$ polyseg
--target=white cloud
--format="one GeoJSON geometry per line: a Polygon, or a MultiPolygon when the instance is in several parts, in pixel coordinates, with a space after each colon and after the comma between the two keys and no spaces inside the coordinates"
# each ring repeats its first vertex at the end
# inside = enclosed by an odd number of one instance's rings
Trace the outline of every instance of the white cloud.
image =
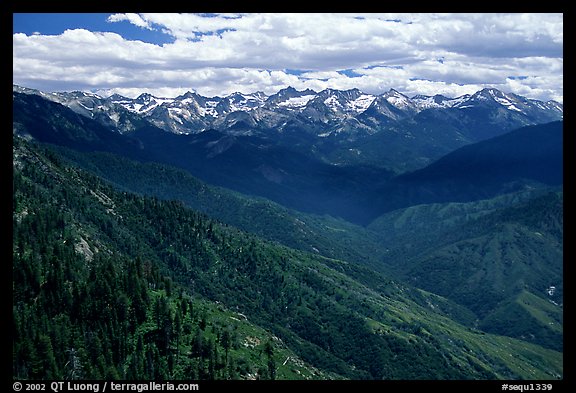
{"type": "Polygon", "coordinates": [[[149,23],[137,14],[133,13],[128,13],[124,14],[116,14],[110,15],[107,19],[107,21],[112,23],[115,22],[127,21],[139,27],[148,29],[152,29],[149,23]]]}
{"type": "Polygon", "coordinates": [[[80,89],[99,89],[129,92],[144,91],[183,92],[191,89],[206,95],[222,95],[233,91],[271,93],[289,85],[298,88],[357,88],[368,93],[379,94],[393,87],[407,95],[438,93],[455,96],[489,85],[511,92],[532,94],[531,98],[562,100],[563,56],[563,14],[224,14],[209,17],[192,14],[113,14],[106,21],[113,23],[130,23],[141,28],[161,31],[173,37],[174,41],[163,45],[127,40],[118,34],[75,29],[54,36],[13,34],[13,81],[32,87],[49,85],[80,89]],[[300,70],[299,75],[286,70],[300,70]]]}

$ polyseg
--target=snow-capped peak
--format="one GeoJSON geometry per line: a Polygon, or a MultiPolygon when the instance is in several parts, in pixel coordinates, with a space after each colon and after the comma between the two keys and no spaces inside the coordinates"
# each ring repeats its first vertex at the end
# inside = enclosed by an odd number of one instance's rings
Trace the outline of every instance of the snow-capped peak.
{"type": "Polygon", "coordinates": [[[526,109],[530,106],[529,102],[525,99],[514,94],[506,94],[494,88],[485,88],[472,95],[466,100],[463,101],[456,106],[461,109],[472,107],[479,105],[495,105],[504,107],[505,109],[517,112],[524,113],[526,109]]]}
{"type": "Polygon", "coordinates": [[[134,99],[115,94],[104,98],[92,93],[80,92],[65,92],[45,93],[41,91],[13,85],[13,91],[17,93],[34,94],[67,106],[81,115],[102,119],[106,116],[115,124],[127,117],[119,115],[123,110],[134,113],[161,128],[174,133],[196,133],[211,128],[224,130],[228,125],[240,123],[249,128],[280,129],[294,120],[298,123],[309,123],[324,129],[328,126],[340,130],[358,127],[379,130],[382,124],[411,118],[419,112],[430,109],[445,110],[458,110],[481,107],[500,111],[504,109],[515,116],[523,116],[527,122],[559,120],[563,118],[563,105],[554,101],[545,102],[509,93],[504,93],[494,88],[487,88],[470,95],[451,98],[438,94],[432,96],[416,95],[410,98],[394,89],[379,95],[366,94],[357,89],[342,90],[326,89],[318,93],[310,89],[300,91],[292,87],[285,88],[272,95],[268,96],[261,92],[247,93],[236,92],[224,97],[206,97],[190,91],[174,98],[157,97],[149,93],[143,93],[134,99]]]}
{"type": "Polygon", "coordinates": [[[250,94],[245,94],[238,92],[236,92],[224,98],[229,101],[230,109],[232,111],[243,111],[253,109],[262,105],[264,101],[263,97],[261,92],[250,94]]]}
{"type": "Polygon", "coordinates": [[[135,100],[135,102],[139,103],[144,104],[150,103],[151,101],[155,100],[156,97],[149,93],[141,93],[135,100]]]}
{"type": "Polygon", "coordinates": [[[470,95],[465,95],[455,98],[451,98],[438,94],[433,96],[419,95],[412,97],[412,100],[418,108],[420,110],[428,109],[433,108],[451,108],[456,106],[470,98],[470,95]]]}
{"type": "Polygon", "coordinates": [[[361,93],[362,94],[355,99],[350,101],[348,106],[350,110],[357,113],[361,113],[368,109],[376,97],[373,95],[361,93]]]}
{"type": "Polygon", "coordinates": [[[289,86],[268,97],[266,100],[265,105],[268,109],[280,108],[290,110],[297,110],[301,109],[307,105],[309,101],[313,99],[317,96],[316,92],[310,89],[299,91],[294,88],[289,86]]]}
{"type": "Polygon", "coordinates": [[[389,91],[381,95],[386,101],[395,107],[402,110],[417,110],[416,106],[410,98],[394,89],[390,89],[389,91]]]}
{"type": "Polygon", "coordinates": [[[133,100],[129,98],[121,95],[117,93],[115,93],[113,94],[107,98],[110,101],[116,103],[126,103],[130,101],[132,101],[133,100]]]}
{"type": "Polygon", "coordinates": [[[351,89],[343,91],[334,89],[326,89],[317,94],[317,95],[314,99],[315,102],[321,102],[332,111],[336,113],[352,114],[352,115],[360,113],[366,109],[370,105],[374,98],[375,97],[364,93],[357,89],[351,89]]]}

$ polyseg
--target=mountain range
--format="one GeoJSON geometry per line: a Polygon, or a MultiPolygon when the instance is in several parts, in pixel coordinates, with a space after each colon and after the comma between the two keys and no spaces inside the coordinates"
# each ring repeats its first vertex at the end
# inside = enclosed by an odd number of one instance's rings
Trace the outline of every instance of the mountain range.
{"type": "Polygon", "coordinates": [[[62,92],[50,93],[14,86],[14,91],[40,95],[45,98],[63,104],[79,114],[97,121],[122,133],[129,133],[142,127],[142,120],[170,133],[189,135],[215,130],[229,136],[253,136],[278,146],[293,149],[335,165],[366,164],[399,172],[418,169],[456,148],[510,131],[521,126],[563,119],[563,105],[553,101],[543,102],[489,88],[481,90],[474,94],[454,98],[418,95],[410,98],[393,89],[381,95],[366,94],[356,89],[344,91],[327,89],[317,93],[311,90],[298,91],[289,87],[267,97],[262,93],[247,94],[235,93],[225,97],[206,97],[190,92],[174,98],[163,98],[144,93],[134,99],[115,95],[105,98],[91,93],[79,92],[62,92]]]}
{"type": "MultiPolygon", "coordinates": [[[[113,96],[106,99],[87,93],[44,93],[14,86],[16,125],[39,140],[83,149],[115,152],[138,160],[160,162],[183,168],[204,181],[251,195],[262,196],[295,209],[341,217],[363,225],[386,211],[403,206],[396,196],[401,188],[396,187],[388,199],[388,185],[413,176],[406,173],[421,169],[460,147],[501,135],[528,124],[539,124],[562,119],[562,105],[552,102],[545,103],[489,89],[455,99],[415,97],[411,100],[395,91],[374,97],[355,90],[344,91],[326,90],[318,94],[287,89],[269,97],[258,94],[249,99],[238,94],[211,100],[191,93],[172,100],[161,100],[145,94],[132,101],[113,96]],[[171,124],[190,125],[179,117],[166,117],[164,123],[159,123],[153,112],[186,105],[214,109],[194,112],[203,115],[194,119],[228,126],[213,128],[187,128],[188,133],[174,133],[171,124]],[[45,132],[56,112],[60,118],[84,124],[82,133],[45,132]],[[231,116],[256,119],[242,125],[229,121],[231,116]],[[29,117],[17,115],[22,112],[34,113],[33,124],[27,124],[29,117]],[[48,123],[35,132],[39,120],[48,123]],[[284,118],[274,124],[270,118],[284,118]],[[348,127],[352,118],[356,126],[348,127]],[[56,106],[55,100],[65,104],[56,106]]],[[[482,195],[477,192],[459,196],[459,200],[476,199],[482,195]]],[[[436,195],[418,202],[437,202],[436,195]]],[[[503,179],[493,179],[501,187],[503,179]]],[[[558,150],[547,152],[553,157],[558,150]]],[[[490,186],[483,195],[490,195],[490,186]]]]}
{"type": "Polygon", "coordinates": [[[19,287],[15,305],[25,315],[14,322],[17,335],[15,373],[21,376],[42,377],[40,364],[61,377],[73,359],[82,360],[84,375],[126,378],[192,376],[197,378],[372,379],[547,379],[562,376],[563,324],[563,107],[554,101],[546,103],[490,89],[457,98],[416,96],[409,98],[394,90],[375,96],[352,90],[298,91],[290,87],[270,96],[259,94],[207,98],[191,92],[171,100],[144,94],[134,100],[116,95],[105,98],[89,93],[49,93],[13,86],[14,229],[14,266],[19,287]],[[103,275],[99,291],[88,267],[94,265],[103,275]],[[141,269],[133,286],[126,283],[125,272],[141,269]],[[98,361],[106,345],[124,349],[98,361]],[[115,331],[124,341],[113,344],[106,332],[115,331]],[[50,306],[50,298],[65,302],[63,310],[50,306]],[[127,312],[134,313],[123,325],[116,317],[127,312]],[[64,343],[75,352],[55,350],[57,343],[64,343]],[[64,337],[57,331],[67,324],[73,326],[64,337]],[[176,311],[189,308],[206,310],[199,314],[176,311]],[[100,344],[79,334],[89,330],[100,344]],[[123,300],[105,308],[110,296],[123,300]],[[92,294],[96,302],[85,301],[81,294],[92,294]],[[54,255],[61,255],[62,264],[55,265],[54,255]]]}
{"type": "Polygon", "coordinates": [[[133,99],[116,94],[106,97],[84,92],[63,92],[47,93],[14,85],[14,91],[30,94],[38,94],[45,98],[63,104],[81,115],[115,125],[120,132],[128,132],[134,127],[126,117],[125,112],[133,113],[141,116],[159,128],[179,134],[196,134],[212,128],[229,134],[250,135],[272,129],[281,134],[297,124],[318,131],[317,137],[335,136],[343,132],[352,131],[372,134],[381,131],[382,125],[415,118],[424,111],[431,109],[448,113],[462,112],[470,115],[475,112],[493,110],[501,116],[517,123],[532,124],[561,119],[563,114],[563,105],[554,101],[542,102],[492,88],[486,88],[474,94],[451,98],[440,95],[431,96],[417,95],[411,98],[393,89],[380,95],[366,94],[357,89],[341,90],[327,89],[318,93],[309,89],[301,91],[288,87],[268,96],[261,92],[250,94],[234,93],[224,97],[206,97],[190,91],[175,98],[156,97],[146,92],[133,99]]]}

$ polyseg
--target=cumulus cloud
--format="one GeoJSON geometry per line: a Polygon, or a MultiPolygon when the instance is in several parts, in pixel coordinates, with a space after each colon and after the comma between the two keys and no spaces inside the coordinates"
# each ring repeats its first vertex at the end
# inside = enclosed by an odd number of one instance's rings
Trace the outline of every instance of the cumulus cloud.
{"type": "Polygon", "coordinates": [[[172,41],[161,45],[125,39],[117,33],[89,31],[83,29],[67,30],[58,36],[13,34],[14,82],[34,87],[52,85],[55,90],[76,85],[75,89],[113,91],[132,96],[143,91],[179,94],[191,89],[205,95],[224,95],[235,91],[248,92],[261,91],[270,94],[289,85],[299,89],[356,88],[375,95],[394,88],[408,95],[438,93],[450,96],[465,94],[490,86],[539,99],[554,99],[562,101],[563,55],[563,14],[223,14],[213,15],[191,14],[111,14],[106,22],[131,24],[144,29],[160,31],[172,37],[172,41]]]}
{"type": "Polygon", "coordinates": [[[123,14],[116,14],[110,15],[107,19],[108,22],[116,22],[127,21],[139,27],[148,29],[152,29],[149,23],[145,20],[139,15],[134,13],[127,13],[123,14]]]}

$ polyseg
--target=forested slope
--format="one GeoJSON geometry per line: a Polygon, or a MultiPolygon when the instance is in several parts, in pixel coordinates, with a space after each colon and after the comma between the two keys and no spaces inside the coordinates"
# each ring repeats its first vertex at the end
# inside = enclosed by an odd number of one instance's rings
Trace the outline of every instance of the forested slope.
{"type": "Polygon", "coordinates": [[[383,277],[361,266],[286,248],[221,224],[178,203],[118,191],[96,177],[64,164],[54,153],[16,138],[14,142],[13,257],[13,373],[15,378],[211,379],[266,378],[436,379],[555,378],[562,375],[562,353],[523,341],[481,332],[453,321],[454,312],[464,321],[466,313],[448,300],[383,277]],[[360,282],[350,276],[365,277],[360,282]]]}

